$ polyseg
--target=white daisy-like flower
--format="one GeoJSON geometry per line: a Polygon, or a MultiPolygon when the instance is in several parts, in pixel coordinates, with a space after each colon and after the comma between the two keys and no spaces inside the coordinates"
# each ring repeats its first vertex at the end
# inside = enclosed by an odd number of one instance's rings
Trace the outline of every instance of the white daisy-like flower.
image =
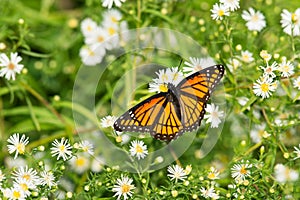
{"type": "Polygon", "coordinates": [[[209,57],[205,58],[203,58],[189,57],[189,62],[185,61],[184,64],[187,65],[183,67],[183,71],[185,74],[189,74],[197,72],[205,68],[212,66],[216,64],[213,59],[209,57]]]}
{"type": "Polygon", "coordinates": [[[83,141],[82,140],[79,144],[79,148],[84,152],[87,152],[88,154],[93,155],[94,153],[94,148],[93,144],[86,140],[83,141]]]}
{"type": "Polygon", "coordinates": [[[18,154],[24,154],[25,152],[25,147],[29,142],[29,138],[27,137],[23,134],[20,139],[20,134],[18,133],[16,133],[12,135],[7,140],[9,144],[7,145],[8,149],[8,152],[11,154],[15,152],[16,152],[14,158],[15,159],[17,158],[18,154]]]}
{"type": "Polygon", "coordinates": [[[179,83],[184,77],[182,73],[176,68],[166,68],[168,69],[163,69],[156,72],[156,73],[158,77],[159,78],[153,79],[153,82],[149,83],[149,91],[152,92],[167,92],[168,90],[168,84],[171,84],[175,86],[179,84],[179,83]]]}
{"type": "Polygon", "coordinates": [[[169,176],[171,179],[172,181],[174,178],[177,183],[178,179],[182,181],[187,178],[187,176],[184,169],[178,165],[172,165],[174,166],[169,166],[167,169],[167,170],[169,174],[166,176],[169,176]]]}
{"type": "Polygon", "coordinates": [[[85,156],[86,155],[81,154],[77,154],[77,155],[72,157],[69,161],[70,164],[72,169],[76,172],[76,173],[81,174],[88,170],[90,165],[90,159],[85,156]]]}
{"type": "Polygon", "coordinates": [[[229,14],[229,8],[223,4],[217,4],[217,3],[213,5],[213,9],[211,9],[211,14],[212,12],[211,16],[213,20],[222,20],[225,16],[229,16],[230,12],[229,14]]]}
{"type": "MultiPolygon", "coordinates": [[[[296,158],[295,156],[294,160],[300,158],[300,145],[299,143],[299,147],[298,149],[295,145],[294,149],[295,149],[294,153],[296,154],[296,158]]],[[[1,182],[1,181],[0,180],[0,182],[1,182]]]]}
{"type": "Polygon", "coordinates": [[[248,29],[248,30],[253,31],[261,31],[266,25],[265,17],[264,16],[260,11],[256,11],[251,7],[247,10],[249,11],[244,10],[242,14],[242,18],[246,21],[247,21],[246,25],[248,29]]]}
{"type": "Polygon", "coordinates": [[[122,3],[123,3],[127,0],[102,0],[102,6],[104,7],[108,7],[106,8],[111,9],[114,3],[117,7],[121,7],[122,3]]]}
{"type": "Polygon", "coordinates": [[[253,127],[255,128],[250,131],[250,136],[253,142],[257,143],[262,142],[260,141],[264,138],[267,138],[271,135],[265,131],[266,127],[266,125],[267,124],[263,123],[255,126],[253,127]]]}
{"type": "Polygon", "coordinates": [[[59,141],[56,139],[52,142],[51,153],[53,157],[56,156],[57,156],[57,160],[60,160],[58,159],[63,158],[64,161],[68,160],[72,155],[72,146],[69,144],[68,139],[63,138],[59,141]]]}
{"type": "Polygon", "coordinates": [[[50,188],[57,185],[57,183],[55,181],[55,177],[51,171],[47,171],[45,170],[41,172],[40,175],[40,184],[43,186],[47,185],[50,188]]]}
{"type": "Polygon", "coordinates": [[[249,163],[249,161],[243,162],[242,160],[242,162],[238,164],[234,164],[232,168],[231,169],[231,176],[237,181],[241,181],[241,180],[243,181],[244,180],[251,175],[251,172],[252,164],[249,163]]]}
{"type": "Polygon", "coordinates": [[[107,23],[111,23],[118,24],[122,18],[122,16],[121,12],[116,9],[111,9],[103,13],[103,21],[107,23]]]}
{"type": "Polygon", "coordinates": [[[36,170],[32,168],[28,168],[28,166],[24,166],[26,167],[20,167],[15,170],[12,174],[13,175],[15,180],[24,180],[29,183],[27,184],[31,184],[35,185],[35,186],[40,184],[38,175],[36,170]]]}
{"type": "Polygon", "coordinates": [[[106,116],[102,118],[100,123],[101,125],[101,127],[105,128],[109,127],[113,127],[114,124],[117,119],[117,117],[108,115],[109,116],[106,116]]]}
{"type": "Polygon", "coordinates": [[[207,188],[202,187],[200,188],[201,196],[205,198],[219,199],[219,196],[216,192],[215,194],[215,189],[212,187],[205,189],[207,188]]]}
{"type": "Polygon", "coordinates": [[[300,35],[300,8],[297,8],[295,12],[294,13],[290,13],[288,10],[284,9],[283,10],[281,14],[281,20],[280,22],[284,32],[288,34],[293,36],[297,36],[300,35]]]}
{"type": "Polygon", "coordinates": [[[239,59],[233,58],[231,59],[229,59],[228,62],[227,67],[228,65],[229,70],[233,72],[234,71],[239,67],[241,66],[241,61],[240,63],[239,59]]]}
{"type": "Polygon", "coordinates": [[[18,53],[12,53],[11,51],[10,56],[10,60],[7,55],[3,53],[0,54],[0,77],[6,76],[4,77],[8,80],[13,79],[11,80],[15,80],[15,77],[16,73],[20,73],[24,66],[21,64],[18,63],[21,62],[22,58],[23,57],[18,56],[18,53]]]}
{"type": "Polygon", "coordinates": [[[126,176],[121,175],[121,178],[118,178],[115,185],[113,187],[112,191],[115,192],[115,197],[116,195],[118,200],[123,196],[124,200],[128,199],[129,198],[133,195],[133,191],[131,190],[135,189],[135,187],[132,183],[133,181],[134,180],[126,176]]]}
{"type": "Polygon", "coordinates": [[[286,166],[285,166],[282,164],[276,164],[274,168],[275,178],[276,181],[280,183],[293,182],[298,180],[299,176],[298,172],[295,170],[291,169],[286,166]]]}
{"type": "Polygon", "coordinates": [[[248,63],[255,61],[254,60],[253,55],[254,54],[247,50],[245,51],[241,51],[241,57],[240,58],[243,62],[248,63]]]}
{"type": "Polygon", "coordinates": [[[276,77],[276,74],[274,72],[278,70],[279,68],[277,63],[275,62],[274,61],[270,67],[267,63],[267,66],[263,67],[261,67],[263,70],[264,71],[263,76],[266,77],[272,78],[272,79],[276,77]]]}
{"type": "Polygon", "coordinates": [[[264,50],[260,51],[260,57],[264,59],[265,62],[268,62],[272,57],[273,56],[266,51],[267,50],[264,50]]]}
{"type": "Polygon", "coordinates": [[[97,64],[101,63],[102,60],[106,52],[104,47],[96,44],[96,45],[87,46],[83,46],[80,50],[79,54],[83,63],[86,65],[91,66],[93,66],[97,64]]]}
{"type": "Polygon", "coordinates": [[[294,88],[298,88],[296,89],[300,90],[300,76],[298,77],[296,77],[298,78],[294,80],[293,83],[294,88]]]}
{"type": "Polygon", "coordinates": [[[277,87],[277,79],[274,83],[272,78],[264,77],[262,77],[255,82],[253,86],[253,91],[256,96],[260,96],[264,99],[265,98],[269,98],[276,89],[277,87]]]}
{"type": "Polygon", "coordinates": [[[209,172],[207,176],[208,178],[212,180],[219,179],[219,176],[220,172],[216,169],[213,167],[211,167],[209,172]]]}
{"type": "Polygon", "coordinates": [[[108,40],[109,36],[106,30],[99,26],[97,27],[96,27],[94,31],[89,34],[89,35],[85,37],[85,43],[88,45],[93,45],[93,47],[96,47],[102,49],[111,49],[111,45],[108,40]]]}
{"type": "Polygon", "coordinates": [[[6,189],[2,191],[4,195],[4,197],[8,198],[10,200],[25,200],[27,196],[26,195],[20,187],[14,187],[10,188],[6,188],[6,189]]]}
{"type": "Polygon", "coordinates": [[[234,11],[238,9],[239,7],[240,9],[239,0],[220,0],[220,3],[224,4],[225,6],[229,8],[230,11],[234,11]]]}
{"type": "Polygon", "coordinates": [[[84,19],[81,23],[81,30],[84,36],[86,37],[93,33],[97,27],[98,27],[96,22],[89,18],[84,19]]]}
{"type": "Polygon", "coordinates": [[[281,76],[284,77],[288,77],[294,74],[294,66],[290,61],[286,61],[286,59],[283,59],[281,63],[279,63],[279,71],[281,72],[281,76]]]}
{"type": "Polygon", "coordinates": [[[207,104],[207,106],[206,110],[207,114],[204,117],[204,119],[207,119],[206,123],[211,123],[211,128],[217,128],[221,122],[221,119],[224,115],[224,111],[219,111],[219,106],[218,106],[214,104],[207,104]]]}
{"type": "Polygon", "coordinates": [[[19,179],[15,180],[13,184],[14,188],[19,188],[26,197],[29,196],[30,196],[31,192],[30,190],[35,189],[36,189],[36,185],[31,182],[27,181],[24,179],[19,179]]]}
{"type": "Polygon", "coordinates": [[[135,140],[131,142],[130,150],[129,150],[131,154],[131,156],[134,156],[138,158],[138,160],[142,159],[146,158],[145,157],[148,153],[147,147],[144,143],[143,141],[141,141],[135,140]]]}

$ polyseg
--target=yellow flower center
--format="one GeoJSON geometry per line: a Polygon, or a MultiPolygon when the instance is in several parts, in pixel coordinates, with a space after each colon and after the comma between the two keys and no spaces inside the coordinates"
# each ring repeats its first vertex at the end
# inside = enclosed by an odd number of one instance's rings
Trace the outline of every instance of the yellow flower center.
{"type": "Polygon", "coordinates": [[[28,191],[28,187],[27,184],[24,183],[20,184],[20,185],[23,191],[28,191]]]}
{"type": "Polygon", "coordinates": [[[109,35],[112,35],[116,33],[116,31],[113,27],[109,27],[108,30],[109,35]]]}
{"type": "Polygon", "coordinates": [[[13,198],[19,199],[21,197],[21,193],[18,191],[13,191],[13,196],[12,194],[13,198]]]}
{"type": "Polygon", "coordinates": [[[285,72],[289,72],[290,69],[288,65],[284,65],[283,67],[282,65],[282,71],[285,72]]]}
{"type": "Polygon", "coordinates": [[[89,25],[88,24],[87,29],[89,32],[92,31],[92,27],[89,25]]]}
{"type": "Polygon", "coordinates": [[[25,152],[25,145],[22,143],[18,143],[16,146],[16,148],[19,154],[24,154],[25,152]]]}
{"type": "Polygon", "coordinates": [[[123,184],[121,187],[122,194],[128,193],[129,192],[131,187],[129,187],[131,186],[127,184],[123,184]]]}
{"type": "Polygon", "coordinates": [[[218,16],[222,17],[222,15],[223,17],[225,13],[224,10],[219,10],[218,12],[218,16]]]}
{"type": "Polygon", "coordinates": [[[241,170],[240,168],[240,173],[245,175],[246,173],[247,175],[247,168],[246,170],[245,166],[242,166],[241,170]]]}
{"type": "Polygon", "coordinates": [[[104,41],[104,37],[100,36],[97,38],[97,41],[101,43],[102,42],[104,41]]]}
{"type": "Polygon", "coordinates": [[[111,19],[112,22],[117,23],[118,21],[116,17],[112,16],[111,19]]]}
{"type": "Polygon", "coordinates": [[[251,21],[255,22],[259,21],[259,17],[257,15],[253,15],[251,19],[251,21]]]}
{"type": "Polygon", "coordinates": [[[11,62],[10,62],[7,67],[9,68],[7,69],[14,70],[15,69],[15,65],[11,62]]]}
{"type": "Polygon", "coordinates": [[[243,60],[247,62],[248,60],[249,62],[249,55],[245,54],[247,55],[243,55],[243,60]]]}
{"type": "Polygon", "coordinates": [[[163,92],[167,92],[168,91],[168,87],[164,84],[161,84],[159,87],[159,91],[163,92]]]}
{"type": "Polygon", "coordinates": [[[28,181],[28,179],[29,181],[31,176],[29,174],[25,174],[24,173],[23,178],[28,181]]]}
{"type": "Polygon", "coordinates": [[[208,178],[211,179],[215,179],[216,178],[215,173],[212,173],[212,172],[208,174],[208,178]]]}
{"type": "Polygon", "coordinates": [[[82,165],[83,167],[85,163],[85,159],[82,157],[78,158],[76,160],[76,166],[82,167],[82,165]]]}
{"type": "Polygon", "coordinates": [[[60,151],[63,152],[65,151],[65,146],[63,145],[62,144],[59,148],[60,151]]]}
{"type": "Polygon", "coordinates": [[[139,145],[137,145],[136,148],[136,152],[139,153],[143,153],[143,150],[141,146],[139,145]]]}
{"type": "Polygon", "coordinates": [[[297,23],[298,21],[297,15],[294,13],[291,15],[291,19],[293,23],[297,23]]]}
{"type": "Polygon", "coordinates": [[[95,54],[92,50],[88,50],[89,57],[90,56],[95,56],[95,54]]]}
{"type": "Polygon", "coordinates": [[[264,92],[268,92],[269,90],[269,85],[265,83],[261,84],[261,90],[264,92]]]}

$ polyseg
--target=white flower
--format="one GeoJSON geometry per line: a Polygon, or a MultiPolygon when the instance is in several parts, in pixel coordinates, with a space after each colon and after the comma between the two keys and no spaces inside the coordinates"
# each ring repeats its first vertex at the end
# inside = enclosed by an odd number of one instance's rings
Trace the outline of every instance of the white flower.
{"type": "Polygon", "coordinates": [[[184,64],[187,65],[183,67],[183,72],[187,74],[191,74],[192,73],[197,72],[205,68],[212,66],[216,64],[213,59],[209,57],[205,58],[203,58],[189,57],[190,62],[185,61],[184,64]]]}
{"type": "Polygon", "coordinates": [[[37,175],[37,171],[32,168],[28,168],[28,166],[24,166],[26,167],[20,167],[11,174],[13,175],[15,180],[25,180],[28,184],[32,184],[35,185],[35,186],[40,184],[39,179],[39,177],[37,175]]]}
{"type": "Polygon", "coordinates": [[[224,4],[225,6],[229,8],[230,11],[234,11],[238,9],[239,7],[240,9],[239,0],[220,0],[220,3],[224,4]]]}
{"type": "Polygon", "coordinates": [[[174,166],[169,166],[167,169],[167,171],[170,173],[166,176],[169,176],[171,179],[172,181],[174,178],[177,183],[178,179],[183,181],[183,180],[187,178],[187,176],[184,169],[181,167],[177,165],[172,165],[174,166]]]}
{"type": "Polygon", "coordinates": [[[220,117],[221,119],[224,115],[224,112],[223,111],[219,111],[219,107],[214,104],[208,104],[206,110],[208,114],[205,115],[204,118],[207,119],[207,123],[211,122],[211,128],[217,128],[221,122],[221,121],[220,117]]]}
{"type": "Polygon", "coordinates": [[[80,50],[80,54],[79,52],[82,61],[85,65],[92,66],[101,63],[102,60],[106,52],[104,47],[96,44],[96,45],[87,46],[83,46],[80,50]]]}
{"type": "Polygon", "coordinates": [[[103,128],[112,127],[113,127],[114,124],[117,119],[117,117],[108,115],[108,116],[102,118],[100,123],[103,128]]]}
{"type": "Polygon", "coordinates": [[[256,96],[261,96],[264,100],[264,98],[268,98],[273,94],[270,92],[274,92],[276,90],[277,86],[277,81],[273,82],[272,78],[264,77],[262,77],[256,81],[258,83],[254,83],[253,87],[253,91],[256,96]]]}
{"type": "Polygon", "coordinates": [[[213,9],[211,9],[211,13],[212,13],[211,15],[212,19],[217,20],[222,20],[224,16],[229,16],[230,13],[229,12],[228,7],[223,4],[217,4],[217,3],[213,5],[213,9]]]}
{"type": "Polygon", "coordinates": [[[77,155],[72,157],[69,161],[70,164],[73,170],[79,174],[81,174],[88,170],[90,165],[90,161],[87,157],[82,154],[77,154],[77,155]]]}
{"type": "Polygon", "coordinates": [[[218,177],[220,173],[218,170],[213,167],[211,167],[209,172],[207,176],[208,178],[212,180],[219,179],[219,177],[218,177]]]}
{"type": "Polygon", "coordinates": [[[245,180],[245,179],[251,175],[251,173],[250,169],[252,168],[252,164],[249,164],[249,161],[243,162],[242,160],[242,162],[238,164],[234,164],[232,168],[231,169],[231,176],[237,181],[245,180]]]}
{"type": "Polygon", "coordinates": [[[3,191],[2,191],[5,197],[9,199],[10,200],[25,200],[27,196],[25,194],[21,188],[19,187],[15,187],[11,188],[7,188],[3,191]]]}
{"type": "Polygon", "coordinates": [[[81,30],[84,36],[86,37],[93,33],[97,27],[97,23],[91,19],[89,18],[84,19],[81,23],[81,30]]]}
{"type": "Polygon", "coordinates": [[[284,77],[288,77],[294,74],[294,66],[290,61],[286,61],[286,59],[283,59],[281,63],[279,65],[279,71],[281,72],[281,76],[284,77]]]}
{"type": "Polygon", "coordinates": [[[110,49],[112,48],[111,45],[108,40],[109,36],[106,30],[101,27],[96,27],[94,31],[89,34],[89,35],[85,37],[85,43],[88,45],[93,45],[93,47],[96,47],[100,49],[104,49],[104,53],[103,56],[105,53],[105,49],[110,49]]]}
{"type": "Polygon", "coordinates": [[[25,147],[29,142],[29,138],[23,134],[20,139],[20,137],[19,133],[15,133],[9,137],[7,141],[12,144],[8,144],[7,146],[8,148],[8,152],[11,154],[15,152],[16,152],[15,155],[14,159],[16,159],[19,153],[20,154],[24,154],[25,152],[25,147]]]}
{"type": "Polygon", "coordinates": [[[168,84],[171,84],[175,86],[179,84],[180,82],[184,77],[182,73],[177,70],[177,68],[166,68],[168,69],[163,70],[165,69],[160,70],[157,72],[156,73],[158,77],[159,78],[153,79],[153,82],[149,83],[149,91],[152,92],[167,92],[168,90],[168,84]]]}
{"type": "Polygon", "coordinates": [[[135,140],[131,142],[130,150],[131,156],[135,156],[139,159],[138,160],[145,158],[145,157],[148,153],[147,147],[144,143],[143,141],[142,141],[135,140]]]}
{"type": "Polygon", "coordinates": [[[263,76],[266,77],[275,78],[276,76],[277,75],[273,72],[275,71],[279,69],[279,68],[276,62],[273,62],[271,66],[268,65],[268,62],[266,67],[261,67],[264,71],[263,76]]]}
{"type": "Polygon", "coordinates": [[[31,192],[30,190],[33,189],[37,188],[36,187],[36,185],[31,182],[30,182],[25,179],[16,179],[13,184],[14,188],[19,188],[26,197],[29,196],[30,196],[31,192]]]}
{"type": "Polygon", "coordinates": [[[201,196],[205,198],[219,199],[219,195],[215,193],[215,189],[212,187],[205,189],[207,188],[202,187],[200,188],[201,196]]]}
{"type": "Polygon", "coordinates": [[[112,191],[115,192],[116,192],[114,196],[118,196],[117,199],[119,200],[123,195],[124,200],[125,200],[131,197],[133,193],[133,191],[131,190],[135,189],[135,186],[131,183],[134,181],[130,178],[129,178],[126,176],[121,175],[121,178],[118,178],[116,183],[113,187],[112,191]]]}
{"type": "Polygon", "coordinates": [[[294,88],[298,88],[296,89],[300,90],[300,76],[298,77],[296,77],[298,78],[294,80],[293,84],[294,88]]]}
{"type": "Polygon", "coordinates": [[[253,142],[257,143],[261,142],[262,138],[266,138],[270,136],[270,134],[269,134],[265,131],[266,127],[266,125],[267,124],[263,123],[259,125],[256,125],[254,129],[250,131],[250,136],[253,142]]]}
{"type": "Polygon", "coordinates": [[[231,58],[233,59],[229,59],[228,63],[228,67],[230,71],[233,71],[237,69],[241,64],[239,60],[235,58],[231,58]]]}
{"type": "Polygon", "coordinates": [[[260,57],[264,59],[265,62],[268,62],[272,57],[271,53],[270,55],[266,50],[261,50],[260,55],[260,57]]]}
{"type": "Polygon", "coordinates": [[[99,156],[95,157],[92,161],[91,166],[91,171],[96,172],[94,173],[101,172],[104,167],[105,163],[105,161],[103,157],[99,156]]]}
{"type": "Polygon", "coordinates": [[[91,155],[95,154],[94,153],[94,148],[93,143],[92,145],[89,141],[85,140],[83,142],[82,140],[79,144],[79,148],[83,151],[86,152],[91,155]]]}
{"type": "Polygon", "coordinates": [[[22,57],[18,56],[18,53],[12,53],[11,51],[10,55],[10,59],[8,58],[6,54],[2,53],[0,55],[0,77],[6,76],[5,77],[7,80],[11,80],[9,79],[15,80],[15,77],[16,73],[20,73],[24,66],[21,64],[18,63],[22,60],[22,57]]]}
{"type": "Polygon", "coordinates": [[[54,142],[52,142],[51,153],[53,157],[56,156],[57,156],[57,160],[61,157],[62,157],[64,161],[65,161],[71,157],[72,155],[72,146],[69,144],[68,139],[62,138],[61,141],[58,141],[56,138],[54,142]]]}
{"type": "Polygon", "coordinates": [[[292,181],[297,181],[299,176],[298,172],[285,166],[282,164],[276,164],[274,168],[275,178],[277,182],[281,183],[285,183],[289,181],[294,182],[292,181]]]}
{"type": "Polygon", "coordinates": [[[42,186],[46,185],[50,188],[57,185],[57,183],[55,181],[55,177],[51,171],[45,171],[47,170],[43,171],[40,174],[40,183],[42,186]]]}
{"type": "MultiPolygon", "coordinates": [[[[300,144],[299,144],[299,148],[297,148],[296,146],[294,148],[295,150],[294,153],[296,154],[296,157],[294,158],[295,161],[296,159],[300,158],[300,144]]],[[[0,181],[0,182],[2,182],[0,181]]],[[[1,180],[1,179],[0,179],[1,180]]]]}
{"type": "Polygon", "coordinates": [[[115,9],[111,9],[109,10],[105,12],[104,11],[103,17],[103,21],[106,23],[111,23],[118,24],[122,18],[122,16],[121,12],[115,9]]]}
{"type": "Polygon", "coordinates": [[[288,34],[293,36],[297,36],[300,35],[300,8],[297,8],[295,12],[294,13],[290,13],[288,10],[284,9],[283,10],[281,14],[281,20],[280,22],[282,26],[284,32],[288,34]]]}
{"type": "Polygon", "coordinates": [[[121,7],[122,3],[120,2],[124,2],[127,0],[102,0],[102,5],[103,7],[107,7],[107,8],[111,9],[113,4],[114,4],[118,7],[121,7]]]}
{"type": "Polygon", "coordinates": [[[241,57],[240,57],[242,61],[246,63],[250,63],[250,62],[254,61],[253,54],[247,50],[245,51],[241,51],[241,57]]]}
{"type": "Polygon", "coordinates": [[[246,21],[247,21],[246,25],[248,29],[248,30],[253,31],[261,31],[266,25],[266,23],[264,15],[259,11],[255,11],[254,9],[250,7],[247,12],[245,9],[242,14],[242,18],[246,21]]]}

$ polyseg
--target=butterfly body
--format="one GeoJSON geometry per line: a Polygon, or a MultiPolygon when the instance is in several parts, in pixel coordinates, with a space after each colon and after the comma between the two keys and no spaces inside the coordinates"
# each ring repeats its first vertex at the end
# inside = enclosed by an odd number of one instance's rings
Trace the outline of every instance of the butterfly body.
{"type": "Polygon", "coordinates": [[[192,131],[198,128],[205,113],[206,102],[208,101],[211,93],[224,74],[224,67],[221,65],[217,65],[204,69],[189,76],[184,79],[176,86],[171,83],[167,83],[167,91],[156,94],[141,102],[130,109],[118,118],[114,124],[114,129],[117,131],[140,132],[148,132],[156,139],[167,141],[175,139],[183,133],[192,131]]]}

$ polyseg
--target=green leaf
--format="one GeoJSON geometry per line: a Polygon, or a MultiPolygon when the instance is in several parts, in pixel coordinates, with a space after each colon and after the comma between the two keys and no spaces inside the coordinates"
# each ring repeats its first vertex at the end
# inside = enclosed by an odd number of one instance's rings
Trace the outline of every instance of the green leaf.
{"type": "Polygon", "coordinates": [[[165,15],[164,16],[161,12],[154,10],[150,9],[146,9],[142,11],[145,13],[151,14],[164,20],[171,24],[173,24],[173,21],[170,19],[172,18],[170,18],[165,15]]]}
{"type": "Polygon", "coordinates": [[[243,112],[257,100],[257,96],[252,96],[245,105],[241,108],[241,112],[243,112]]]}

